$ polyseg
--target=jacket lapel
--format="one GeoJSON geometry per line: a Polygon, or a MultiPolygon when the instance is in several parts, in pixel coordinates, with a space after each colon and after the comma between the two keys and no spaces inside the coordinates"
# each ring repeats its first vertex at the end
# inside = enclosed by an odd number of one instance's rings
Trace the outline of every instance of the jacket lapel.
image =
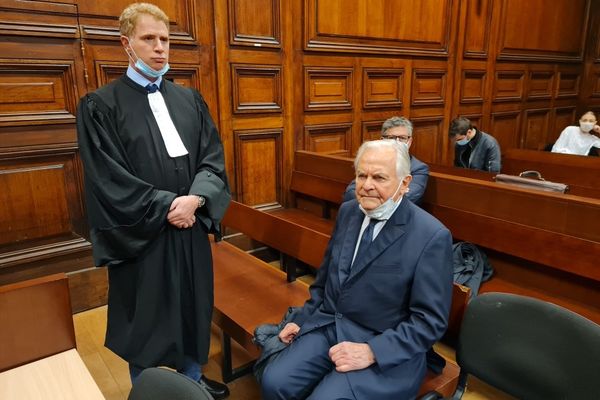
{"type": "Polygon", "coordinates": [[[356,245],[361,226],[364,219],[364,215],[360,210],[357,205],[355,210],[349,218],[347,228],[343,237],[343,241],[338,264],[338,276],[342,285],[349,275],[339,272],[343,270],[348,271],[349,270],[356,245]]]}
{"type": "MultiPolygon", "coordinates": [[[[365,255],[352,266],[351,271],[346,283],[352,280],[366,268],[383,252],[403,235],[405,231],[405,226],[408,221],[410,213],[409,199],[404,198],[399,206],[372,243],[365,255]]],[[[353,243],[356,244],[356,239],[353,243]]]]}

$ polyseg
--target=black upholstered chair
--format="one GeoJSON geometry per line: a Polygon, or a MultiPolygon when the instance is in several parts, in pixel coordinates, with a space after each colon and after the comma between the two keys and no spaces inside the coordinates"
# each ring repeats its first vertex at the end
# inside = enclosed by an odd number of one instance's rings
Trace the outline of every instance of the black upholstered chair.
{"type": "Polygon", "coordinates": [[[143,370],[137,379],[129,395],[128,400],[213,400],[213,397],[199,384],[181,374],[174,371],[162,368],[148,368],[143,370]]]}
{"type": "Polygon", "coordinates": [[[600,325],[557,305],[528,297],[503,293],[487,293],[474,298],[468,305],[461,328],[457,349],[457,361],[461,369],[460,383],[452,399],[460,399],[465,390],[468,375],[472,375],[514,397],[527,400],[582,399],[600,399],[600,325]]]}

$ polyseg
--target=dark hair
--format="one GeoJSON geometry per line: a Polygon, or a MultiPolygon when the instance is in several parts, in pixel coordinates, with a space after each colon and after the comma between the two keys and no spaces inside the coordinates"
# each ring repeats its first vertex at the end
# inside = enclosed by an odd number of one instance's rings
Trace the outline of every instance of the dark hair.
{"type": "Polygon", "coordinates": [[[458,117],[451,121],[449,129],[449,137],[453,137],[457,135],[464,135],[469,130],[474,128],[474,127],[469,119],[465,117],[458,117]]]}

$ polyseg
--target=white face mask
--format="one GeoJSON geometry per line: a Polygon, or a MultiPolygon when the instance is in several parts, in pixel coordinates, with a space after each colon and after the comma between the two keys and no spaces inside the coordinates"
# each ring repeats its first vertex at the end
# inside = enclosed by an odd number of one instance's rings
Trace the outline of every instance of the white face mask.
{"type": "Polygon", "coordinates": [[[385,201],[384,203],[372,210],[365,210],[360,204],[359,206],[360,210],[367,216],[371,218],[381,220],[385,220],[389,219],[394,211],[397,204],[400,200],[402,196],[399,197],[397,201],[392,200],[396,195],[400,189],[403,183],[403,180],[401,180],[400,184],[392,196],[385,201]]]}
{"type": "Polygon", "coordinates": [[[580,128],[583,132],[587,133],[591,131],[593,128],[595,124],[590,122],[580,122],[580,128]]]}

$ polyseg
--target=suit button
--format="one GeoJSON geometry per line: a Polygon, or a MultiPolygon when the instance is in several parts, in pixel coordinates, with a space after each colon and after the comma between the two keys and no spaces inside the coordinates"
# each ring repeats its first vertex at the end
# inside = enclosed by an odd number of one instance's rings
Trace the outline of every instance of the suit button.
{"type": "Polygon", "coordinates": [[[335,317],[337,319],[342,319],[343,315],[340,313],[336,312],[335,317]]]}

